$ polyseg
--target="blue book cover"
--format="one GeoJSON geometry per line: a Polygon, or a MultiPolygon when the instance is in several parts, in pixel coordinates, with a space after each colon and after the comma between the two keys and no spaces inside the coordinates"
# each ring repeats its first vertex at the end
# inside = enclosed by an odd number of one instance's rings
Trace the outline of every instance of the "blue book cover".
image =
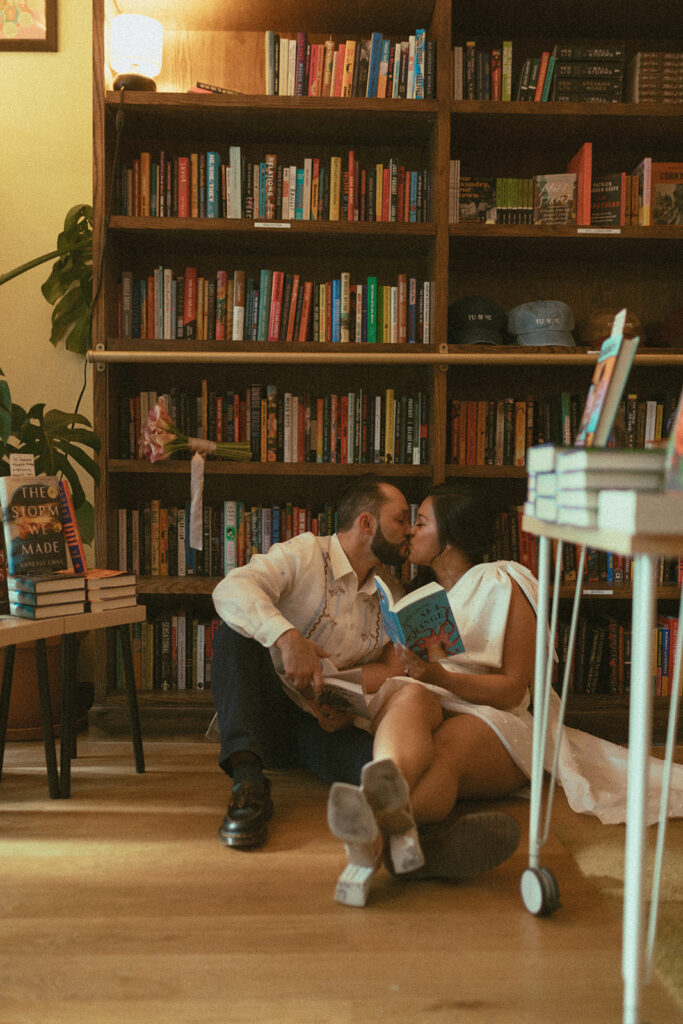
{"type": "Polygon", "coordinates": [[[220,154],[214,150],[207,153],[207,185],[206,216],[209,218],[218,218],[221,214],[221,194],[220,183],[221,161],[220,154]]]}
{"type": "Polygon", "coordinates": [[[367,98],[376,98],[377,94],[377,87],[383,37],[381,32],[373,32],[371,38],[371,44],[366,95],[367,98]]]}
{"type": "Polygon", "coordinates": [[[299,168],[297,166],[296,175],[295,208],[295,219],[303,219],[303,206],[304,184],[304,171],[303,167],[299,168]]]}
{"type": "Polygon", "coordinates": [[[341,322],[341,279],[332,279],[332,342],[339,343],[341,339],[341,332],[340,328],[341,322]]]}
{"type": "Polygon", "coordinates": [[[436,583],[430,583],[394,601],[387,584],[377,575],[375,581],[385,630],[393,642],[404,644],[425,661],[436,661],[453,654],[462,653],[465,648],[445,589],[436,583]]]}

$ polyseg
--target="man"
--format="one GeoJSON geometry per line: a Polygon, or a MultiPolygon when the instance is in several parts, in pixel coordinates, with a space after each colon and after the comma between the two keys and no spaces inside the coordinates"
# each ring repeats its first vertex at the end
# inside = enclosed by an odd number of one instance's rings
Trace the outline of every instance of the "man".
{"type": "Polygon", "coordinates": [[[393,485],[367,476],[346,489],[337,506],[337,533],[328,537],[306,533],[272,547],[267,554],[253,556],[247,565],[231,570],[213,592],[214,605],[223,622],[214,639],[212,688],[221,740],[220,766],[233,780],[231,800],[218,834],[224,845],[246,849],[260,846],[267,838],[267,823],[273,812],[269,781],[263,774],[264,767],[305,765],[324,781],[358,783],[362,766],[372,758],[372,734],[355,726],[350,716],[317,706],[316,697],[322,685],[322,659],[328,657],[338,671],[361,666],[364,680],[388,675],[380,659],[389,639],[383,629],[374,579],[375,569],[382,564],[399,565],[407,558],[411,514],[404,495],[393,485]]]}

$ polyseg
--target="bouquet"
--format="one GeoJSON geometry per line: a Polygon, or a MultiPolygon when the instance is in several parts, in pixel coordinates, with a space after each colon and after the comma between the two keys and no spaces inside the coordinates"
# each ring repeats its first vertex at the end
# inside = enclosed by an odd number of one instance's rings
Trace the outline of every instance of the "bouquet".
{"type": "Polygon", "coordinates": [[[188,450],[194,453],[191,462],[191,494],[189,535],[191,547],[199,551],[203,548],[202,512],[203,479],[206,454],[212,454],[234,461],[247,461],[251,459],[251,446],[246,442],[217,442],[183,435],[169,416],[165,400],[162,396],[150,411],[139,440],[138,449],[140,457],[151,462],[163,461],[176,451],[188,450]]]}

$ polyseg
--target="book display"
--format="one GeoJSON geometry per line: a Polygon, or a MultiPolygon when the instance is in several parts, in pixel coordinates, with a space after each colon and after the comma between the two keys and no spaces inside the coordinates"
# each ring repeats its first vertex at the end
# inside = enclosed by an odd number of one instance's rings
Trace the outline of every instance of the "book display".
{"type": "MultiPolygon", "coordinates": [[[[681,104],[594,102],[624,88],[624,70],[637,52],[683,50],[676,2],[630,13],[626,23],[617,9],[549,0],[537,13],[520,3],[432,0],[367,5],[263,3],[254,10],[210,2],[147,3],[144,11],[164,24],[164,57],[155,92],[113,91],[106,44],[109,18],[136,9],[132,0],[94,0],[95,262],[103,258],[103,283],[94,314],[95,425],[103,441],[96,521],[96,562],[135,574],[138,600],[149,607],[144,659],[139,657],[144,728],[202,735],[211,716],[208,670],[214,617],[210,593],[225,569],[301,529],[332,530],[334,501],[350,476],[382,471],[418,503],[429,486],[453,475],[477,483],[508,518],[511,538],[526,491],[525,451],[535,443],[573,444],[601,342],[583,348],[578,328],[598,311],[633,310],[644,328],[615,421],[623,445],[664,437],[683,382],[683,340],[668,350],[652,348],[656,327],[683,305],[682,226],[632,214],[635,168],[683,160],[676,129],[681,104]],[[563,302],[574,313],[576,346],[522,345],[501,330],[503,344],[452,344],[448,335],[448,306],[467,295],[493,301],[506,313],[526,302],[563,302]],[[239,464],[208,454],[204,474],[201,549],[189,545],[190,460],[184,451],[152,464],[138,457],[138,430],[161,395],[183,433],[210,441],[249,440],[252,458],[239,464]],[[563,214],[549,208],[535,224],[533,180],[582,174],[563,214]],[[602,195],[591,186],[616,174],[625,176],[616,215],[611,184],[602,195]],[[574,157],[591,149],[591,169],[569,170],[574,157]],[[514,98],[528,60],[524,100],[514,98]],[[408,90],[412,36],[414,85],[408,90]]],[[[116,687],[116,651],[109,650],[98,671],[91,722],[109,732],[126,728],[125,705],[116,687]]],[[[624,703],[597,715],[623,736],[624,703]]],[[[612,597],[603,610],[629,601],[630,583],[612,597]]],[[[661,583],[659,597],[673,596],[675,587],[661,583]]]]}

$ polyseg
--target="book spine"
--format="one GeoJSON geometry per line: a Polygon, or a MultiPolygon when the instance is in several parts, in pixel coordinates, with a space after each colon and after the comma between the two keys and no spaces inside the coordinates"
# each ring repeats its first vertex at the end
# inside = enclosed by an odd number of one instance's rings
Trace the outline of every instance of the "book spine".
{"type": "Polygon", "coordinates": [[[59,503],[65,539],[74,572],[83,573],[86,569],[86,557],[75,513],[70,487],[67,481],[63,477],[59,482],[59,503]]]}

